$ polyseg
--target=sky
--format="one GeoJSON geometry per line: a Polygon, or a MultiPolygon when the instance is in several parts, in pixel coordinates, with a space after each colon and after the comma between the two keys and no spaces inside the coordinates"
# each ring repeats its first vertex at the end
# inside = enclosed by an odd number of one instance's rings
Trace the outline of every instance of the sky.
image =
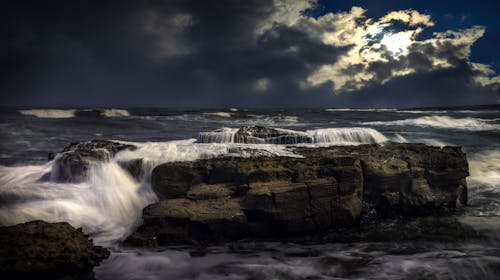
{"type": "Polygon", "coordinates": [[[47,0],[2,0],[0,15],[0,106],[64,107],[180,107],[201,108],[228,107],[277,108],[310,107],[389,108],[491,104],[500,103],[500,26],[497,15],[500,5],[493,1],[406,0],[362,1],[239,0],[167,0],[163,1],[121,0],[47,0]]]}

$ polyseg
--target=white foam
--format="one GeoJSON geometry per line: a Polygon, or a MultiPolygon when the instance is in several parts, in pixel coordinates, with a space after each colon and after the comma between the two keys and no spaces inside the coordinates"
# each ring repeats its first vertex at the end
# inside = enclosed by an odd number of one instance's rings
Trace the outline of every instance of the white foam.
{"type": "Polygon", "coordinates": [[[108,245],[129,235],[140,220],[142,208],[155,201],[156,197],[151,190],[134,181],[116,162],[109,162],[94,166],[89,171],[88,180],[79,184],[61,183],[39,180],[45,173],[50,172],[52,163],[41,166],[8,167],[0,166],[0,197],[10,197],[13,203],[0,207],[0,225],[11,225],[37,219],[53,222],[66,221],[76,227],[82,227],[86,233],[91,234],[97,244],[108,245]]]}
{"type": "Polygon", "coordinates": [[[354,128],[333,128],[310,130],[305,132],[313,139],[313,143],[317,143],[320,144],[324,143],[336,145],[351,145],[368,144],[372,144],[383,143],[389,140],[381,133],[374,129],[368,128],[352,127],[354,128]]]}
{"type": "Polygon", "coordinates": [[[87,180],[81,183],[58,183],[48,180],[52,169],[53,161],[43,165],[11,167],[0,166],[0,199],[6,202],[0,206],[0,225],[12,225],[28,221],[41,219],[50,222],[56,222],[65,221],[76,227],[82,227],[85,233],[90,234],[96,243],[105,246],[111,246],[131,234],[141,220],[142,209],[149,204],[154,203],[157,199],[150,186],[150,176],[152,169],[160,163],[178,161],[190,161],[221,156],[233,156],[246,157],[262,155],[271,156],[287,156],[300,157],[282,145],[264,145],[220,144],[216,143],[206,144],[195,143],[196,139],[178,141],[137,143],[125,142],[136,145],[138,149],[131,151],[122,151],[108,162],[92,164],[88,173],[87,180]],[[143,169],[146,176],[139,183],[119,166],[117,162],[131,159],[143,159],[143,169]]]}
{"type": "Polygon", "coordinates": [[[229,112],[211,112],[209,113],[204,113],[205,115],[218,116],[216,117],[230,118],[234,115],[233,114],[229,112]]]}
{"type": "Polygon", "coordinates": [[[104,109],[101,114],[107,117],[129,117],[130,115],[130,114],[127,110],[121,109],[104,109]]]}
{"type": "Polygon", "coordinates": [[[426,116],[418,118],[412,119],[408,119],[392,121],[378,121],[364,122],[361,124],[368,125],[399,125],[397,126],[411,125],[423,127],[448,128],[467,130],[475,131],[488,130],[493,130],[500,129],[500,125],[488,123],[495,120],[488,120],[484,119],[467,117],[465,118],[455,118],[447,116],[438,116],[434,115],[432,116],[426,116]]]}
{"type": "MultiPolygon", "coordinates": [[[[386,142],[388,140],[383,134],[372,128],[354,127],[352,128],[335,128],[317,129],[304,131],[300,131],[277,128],[272,128],[286,134],[290,134],[287,136],[287,142],[291,144],[299,144],[304,145],[302,138],[310,138],[311,144],[345,145],[374,144],[386,142]]],[[[198,142],[202,143],[235,143],[235,137],[238,130],[237,128],[228,128],[224,127],[215,131],[209,132],[203,132],[199,134],[198,142]]],[[[259,138],[252,138],[253,142],[258,143],[273,143],[274,139],[270,138],[266,140],[259,138]]]]}
{"type": "Polygon", "coordinates": [[[330,112],[388,112],[395,111],[398,109],[386,108],[377,108],[379,109],[374,108],[370,109],[354,108],[335,108],[333,109],[325,109],[325,111],[330,112]]]}
{"type": "Polygon", "coordinates": [[[74,109],[31,109],[29,110],[19,110],[19,111],[22,115],[29,116],[34,116],[40,118],[73,118],[75,115],[76,110],[74,109]]]}

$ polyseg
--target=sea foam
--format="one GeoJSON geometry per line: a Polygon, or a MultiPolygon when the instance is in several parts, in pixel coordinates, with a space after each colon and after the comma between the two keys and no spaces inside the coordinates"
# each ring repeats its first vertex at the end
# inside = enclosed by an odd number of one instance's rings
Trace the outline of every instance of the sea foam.
{"type": "Polygon", "coordinates": [[[487,130],[493,130],[500,129],[500,125],[491,123],[496,120],[488,120],[484,119],[467,117],[465,118],[456,118],[445,116],[431,115],[433,116],[425,116],[417,118],[392,121],[376,121],[364,122],[360,124],[367,125],[382,125],[389,126],[394,125],[398,126],[411,125],[423,127],[444,128],[448,128],[466,130],[476,131],[487,130]]]}

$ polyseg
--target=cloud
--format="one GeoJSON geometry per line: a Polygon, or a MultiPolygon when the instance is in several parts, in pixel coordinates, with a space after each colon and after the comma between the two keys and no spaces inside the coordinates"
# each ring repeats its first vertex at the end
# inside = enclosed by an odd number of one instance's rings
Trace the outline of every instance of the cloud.
{"type": "Polygon", "coordinates": [[[394,106],[442,104],[450,90],[455,91],[457,102],[495,102],[499,97],[499,77],[492,66],[471,59],[471,48],[485,35],[486,27],[474,26],[459,30],[442,30],[430,16],[414,10],[389,11],[380,18],[368,18],[366,9],[354,6],[345,11],[321,12],[321,1],[273,0],[175,0],[153,1],[112,0],[94,1],[75,0],[69,4],[61,0],[45,3],[33,0],[9,1],[9,7],[0,11],[0,33],[5,34],[6,44],[0,44],[0,60],[2,64],[0,88],[4,105],[85,106],[178,106],[201,107],[247,106],[251,107],[314,106],[394,106]],[[407,92],[414,97],[399,98],[399,92],[407,92]]]}
{"type": "Polygon", "coordinates": [[[483,36],[485,31],[484,27],[477,26],[457,31],[435,32],[431,38],[421,40],[417,39],[426,27],[435,26],[429,15],[425,15],[413,10],[399,11],[390,12],[376,21],[365,17],[365,10],[354,7],[347,13],[327,14],[316,20],[307,20],[307,23],[298,22],[303,30],[311,30],[311,24],[316,28],[315,35],[322,38],[329,38],[323,43],[335,46],[352,45],[351,51],[339,57],[336,63],[319,65],[307,78],[307,84],[313,87],[329,82],[333,84],[333,92],[337,94],[352,91],[358,91],[375,84],[384,84],[398,77],[454,67],[463,63],[467,65],[474,74],[470,78],[470,82],[482,87],[487,86],[497,89],[499,77],[488,65],[470,62],[471,47],[477,40],[483,36]],[[328,28],[325,27],[325,21],[328,21],[328,28]]]}

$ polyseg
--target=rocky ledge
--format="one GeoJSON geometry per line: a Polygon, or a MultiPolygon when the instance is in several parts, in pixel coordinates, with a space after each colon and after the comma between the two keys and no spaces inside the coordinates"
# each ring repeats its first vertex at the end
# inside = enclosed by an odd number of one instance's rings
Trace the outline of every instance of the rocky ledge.
{"type": "Polygon", "coordinates": [[[94,279],[92,268],[110,255],[109,251],[92,243],[83,233],[81,229],[75,229],[67,223],[49,223],[41,221],[34,221],[26,223],[7,227],[0,227],[0,274],[3,279],[17,278],[22,279],[30,278],[53,279],[94,279]]]}
{"type": "Polygon", "coordinates": [[[87,176],[88,171],[92,165],[109,160],[118,152],[126,149],[133,150],[137,148],[135,146],[107,140],[93,140],[86,142],[74,142],[67,146],[59,153],[54,158],[53,154],[49,154],[49,159],[54,159],[54,163],[50,174],[47,174],[44,179],[49,179],[53,181],[64,182],[70,182],[77,183],[83,181],[87,176]]]}
{"type": "Polygon", "coordinates": [[[225,157],[189,162],[166,163],[158,166],[152,171],[152,187],[161,200],[143,210],[143,225],[126,242],[131,245],[152,246],[174,243],[205,242],[232,240],[244,238],[276,238],[314,234],[322,231],[347,228],[360,223],[369,223],[381,218],[424,215],[455,208],[467,203],[467,187],[465,179],[468,175],[468,166],[465,155],[459,147],[432,147],[421,144],[406,144],[388,143],[384,145],[368,145],[320,148],[296,148],[296,153],[304,156],[299,158],[285,157],[265,157],[245,158],[225,157]]]}

